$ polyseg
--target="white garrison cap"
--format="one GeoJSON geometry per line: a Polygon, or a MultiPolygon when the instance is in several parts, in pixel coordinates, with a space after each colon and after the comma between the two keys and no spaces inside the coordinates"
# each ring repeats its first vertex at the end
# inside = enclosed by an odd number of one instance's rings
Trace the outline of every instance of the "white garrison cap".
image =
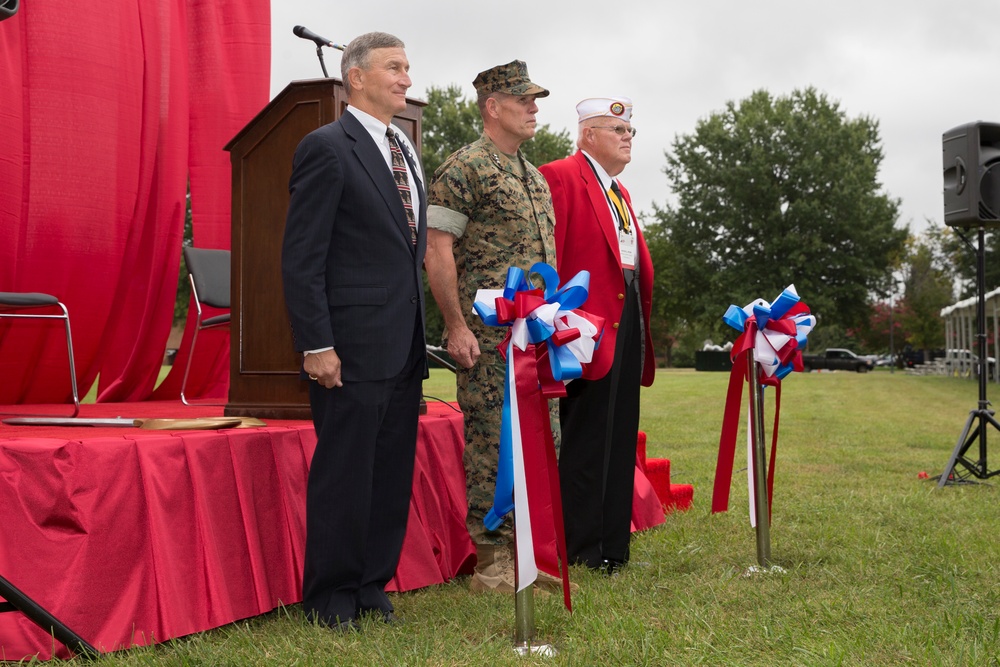
{"type": "Polygon", "coordinates": [[[630,121],[633,106],[632,99],[625,97],[603,97],[599,98],[588,98],[581,101],[576,107],[579,118],[578,122],[597,117],[608,117],[619,118],[626,122],[630,121]]]}

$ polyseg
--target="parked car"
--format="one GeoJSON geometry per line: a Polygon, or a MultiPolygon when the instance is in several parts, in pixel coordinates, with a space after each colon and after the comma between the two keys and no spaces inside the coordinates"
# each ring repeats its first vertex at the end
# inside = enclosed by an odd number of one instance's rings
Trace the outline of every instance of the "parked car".
{"type": "Polygon", "coordinates": [[[892,366],[894,361],[892,355],[888,354],[881,355],[876,355],[874,362],[875,367],[892,366]]]}
{"type": "Polygon", "coordinates": [[[850,370],[862,373],[873,370],[874,364],[871,360],[860,357],[850,350],[839,348],[829,348],[821,355],[803,355],[803,363],[805,372],[822,369],[837,370],[850,370]]]}
{"type": "Polygon", "coordinates": [[[946,354],[945,349],[913,349],[910,345],[906,345],[900,354],[903,366],[911,368],[927,363],[932,363],[937,359],[944,358],[946,354]]]}

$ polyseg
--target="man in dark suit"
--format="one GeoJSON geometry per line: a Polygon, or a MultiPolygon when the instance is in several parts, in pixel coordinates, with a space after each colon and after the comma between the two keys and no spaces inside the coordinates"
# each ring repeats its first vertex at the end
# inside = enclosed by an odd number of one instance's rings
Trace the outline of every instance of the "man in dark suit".
{"type": "Polygon", "coordinates": [[[426,201],[420,172],[408,141],[390,127],[393,116],[405,110],[409,63],[400,39],[377,31],[355,38],[343,52],[341,68],[349,105],[340,119],[305,136],[295,152],[282,256],[284,289],[296,350],[304,353],[302,377],[307,378],[317,442],[309,473],[306,506],[306,543],[302,603],[308,616],[339,631],[357,629],[359,615],[370,614],[389,623],[397,620],[384,588],[396,570],[406,529],[414,463],[422,379],[426,374],[421,268],[426,246],[426,201]]]}
{"type": "Polygon", "coordinates": [[[655,365],[649,328],[653,274],[652,262],[627,193],[616,178],[630,161],[634,130],[631,125],[632,103],[629,98],[590,98],[577,105],[579,123],[578,152],[571,156],[539,167],[551,190],[555,215],[556,253],[560,278],[567,280],[583,269],[591,273],[589,297],[582,309],[605,318],[604,336],[582,379],[571,381],[559,405],[562,436],[559,465],[568,559],[612,575],[628,561],[639,410],[639,386],[653,384],[655,365]]]}

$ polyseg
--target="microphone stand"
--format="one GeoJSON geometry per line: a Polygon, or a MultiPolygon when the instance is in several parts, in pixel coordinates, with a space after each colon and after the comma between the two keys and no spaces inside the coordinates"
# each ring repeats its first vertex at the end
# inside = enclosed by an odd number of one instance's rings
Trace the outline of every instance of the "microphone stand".
{"type": "Polygon", "coordinates": [[[325,65],[323,53],[323,45],[318,45],[316,49],[316,53],[320,63],[324,78],[329,78],[329,76],[325,65]]]}

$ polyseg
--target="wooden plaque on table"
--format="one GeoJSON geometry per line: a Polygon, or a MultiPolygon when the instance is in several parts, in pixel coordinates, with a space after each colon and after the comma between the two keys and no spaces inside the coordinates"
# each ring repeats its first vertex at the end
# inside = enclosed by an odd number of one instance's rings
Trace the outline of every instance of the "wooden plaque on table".
{"type": "MultiPolygon", "coordinates": [[[[232,272],[231,371],[229,399],[224,412],[225,416],[250,416],[267,419],[310,419],[307,383],[299,379],[301,355],[294,350],[282,288],[281,249],[289,197],[288,188],[294,152],[301,139],[309,132],[338,119],[347,105],[347,95],[340,80],[331,78],[292,82],[227,144],[232,166],[232,272]]],[[[420,154],[422,101],[408,99],[406,111],[395,117],[392,123],[405,131],[420,154]]]]}

